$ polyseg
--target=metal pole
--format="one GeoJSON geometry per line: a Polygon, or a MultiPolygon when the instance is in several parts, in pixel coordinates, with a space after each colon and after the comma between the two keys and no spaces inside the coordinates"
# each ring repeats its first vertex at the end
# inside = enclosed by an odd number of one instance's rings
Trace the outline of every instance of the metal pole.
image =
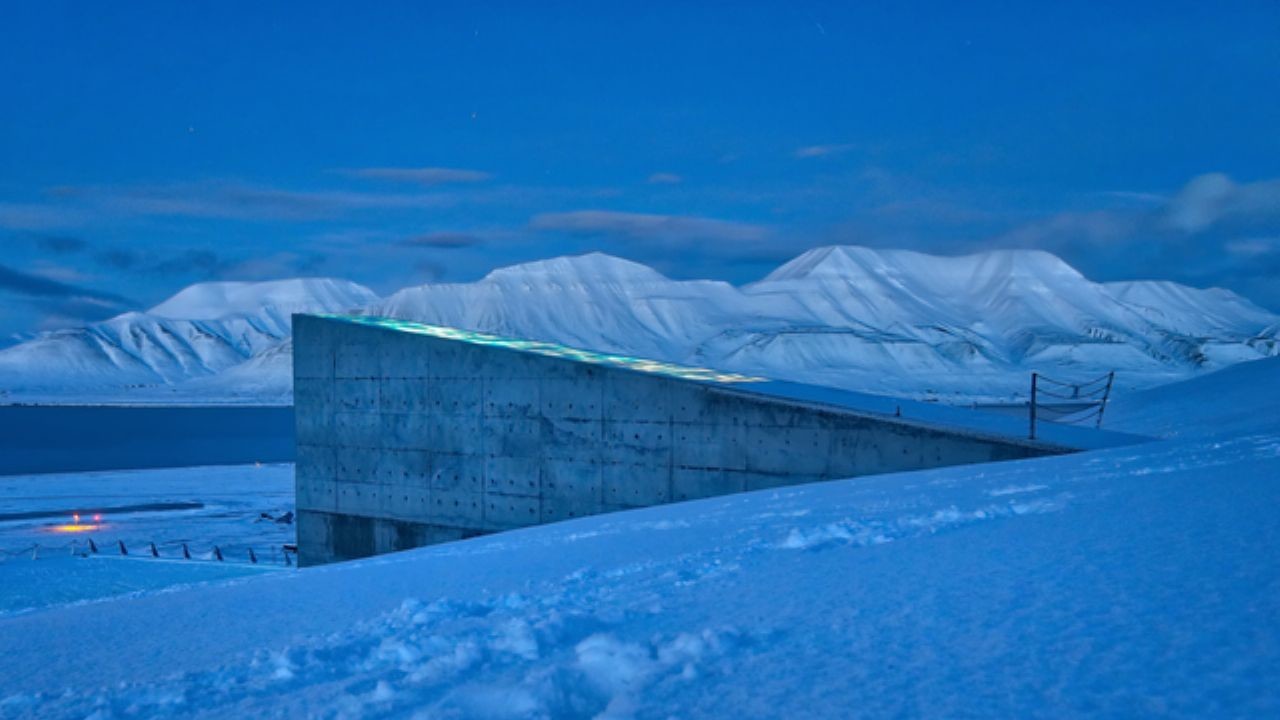
{"type": "Polygon", "coordinates": [[[1030,426],[1029,439],[1035,440],[1036,436],[1036,415],[1037,389],[1038,373],[1032,372],[1031,391],[1029,407],[1029,416],[1030,426]]]}
{"type": "Polygon", "coordinates": [[[1103,413],[1107,404],[1116,372],[1112,371],[1109,374],[1107,383],[1097,416],[1096,427],[1100,428],[1102,423],[1103,413]]]}

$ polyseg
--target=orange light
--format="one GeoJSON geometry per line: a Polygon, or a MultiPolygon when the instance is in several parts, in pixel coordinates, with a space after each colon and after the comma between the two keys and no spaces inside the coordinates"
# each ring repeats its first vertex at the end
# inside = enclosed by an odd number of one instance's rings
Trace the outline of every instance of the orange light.
{"type": "Polygon", "coordinates": [[[73,514],[73,522],[79,525],[80,521],[80,516],[78,513],[74,513],[76,514],[73,514]]]}
{"type": "Polygon", "coordinates": [[[93,531],[101,527],[99,524],[82,524],[76,521],[76,523],[51,526],[50,529],[52,532],[65,533],[77,533],[93,531]]]}
{"type": "MultiPolygon", "coordinates": [[[[96,523],[101,521],[101,515],[96,513],[93,517],[93,521],[96,523]]],[[[78,523],[78,519],[77,517],[77,521],[78,523]]]]}

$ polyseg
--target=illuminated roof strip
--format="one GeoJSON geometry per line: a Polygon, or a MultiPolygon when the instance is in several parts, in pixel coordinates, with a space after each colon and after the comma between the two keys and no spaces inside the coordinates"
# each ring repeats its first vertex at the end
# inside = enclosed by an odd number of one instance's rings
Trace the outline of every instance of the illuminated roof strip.
{"type": "Polygon", "coordinates": [[[511,349],[594,364],[607,365],[690,380],[723,383],[740,383],[767,382],[766,378],[726,372],[705,368],[685,366],[641,358],[589,351],[547,342],[514,339],[454,328],[383,317],[330,314],[318,314],[319,317],[410,333],[466,342],[474,344],[511,349]]]}

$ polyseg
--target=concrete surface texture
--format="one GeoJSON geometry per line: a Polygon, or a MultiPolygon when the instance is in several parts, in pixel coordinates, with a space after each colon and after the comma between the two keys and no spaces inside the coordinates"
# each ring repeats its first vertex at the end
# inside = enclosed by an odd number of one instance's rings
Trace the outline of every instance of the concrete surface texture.
{"type": "Polygon", "coordinates": [[[605,512],[753,490],[894,471],[1030,457],[1061,451],[1015,439],[999,439],[751,393],[751,385],[689,380],[668,371],[655,372],[524,351],[489,342],[409,332],[332,317],[294,316],[294,353],[298,538],[301,564],[314,565],[605,512]]]}

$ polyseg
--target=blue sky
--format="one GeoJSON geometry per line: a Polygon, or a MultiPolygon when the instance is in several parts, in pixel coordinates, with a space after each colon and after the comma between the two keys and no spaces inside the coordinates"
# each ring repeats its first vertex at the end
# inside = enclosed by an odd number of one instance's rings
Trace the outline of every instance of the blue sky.
{"type": "Polygon", "coordinates": [[[672,276],[751,281],[809,246],[844,243],[955,253],[1000,247],[1038,247],[1054,251],[1095,279],[1162,278],[1227,287],[1280,311],[1280,3],[1095,3],[967,3],[567,3],[44,3],[7,5],[0,28],[0,336],[71,325],[155,303],[192,281],[319,275],[346,277],[385,292],[426,281],[473,280],[498,265],[596,249],[642,261],[672,276]]]}

